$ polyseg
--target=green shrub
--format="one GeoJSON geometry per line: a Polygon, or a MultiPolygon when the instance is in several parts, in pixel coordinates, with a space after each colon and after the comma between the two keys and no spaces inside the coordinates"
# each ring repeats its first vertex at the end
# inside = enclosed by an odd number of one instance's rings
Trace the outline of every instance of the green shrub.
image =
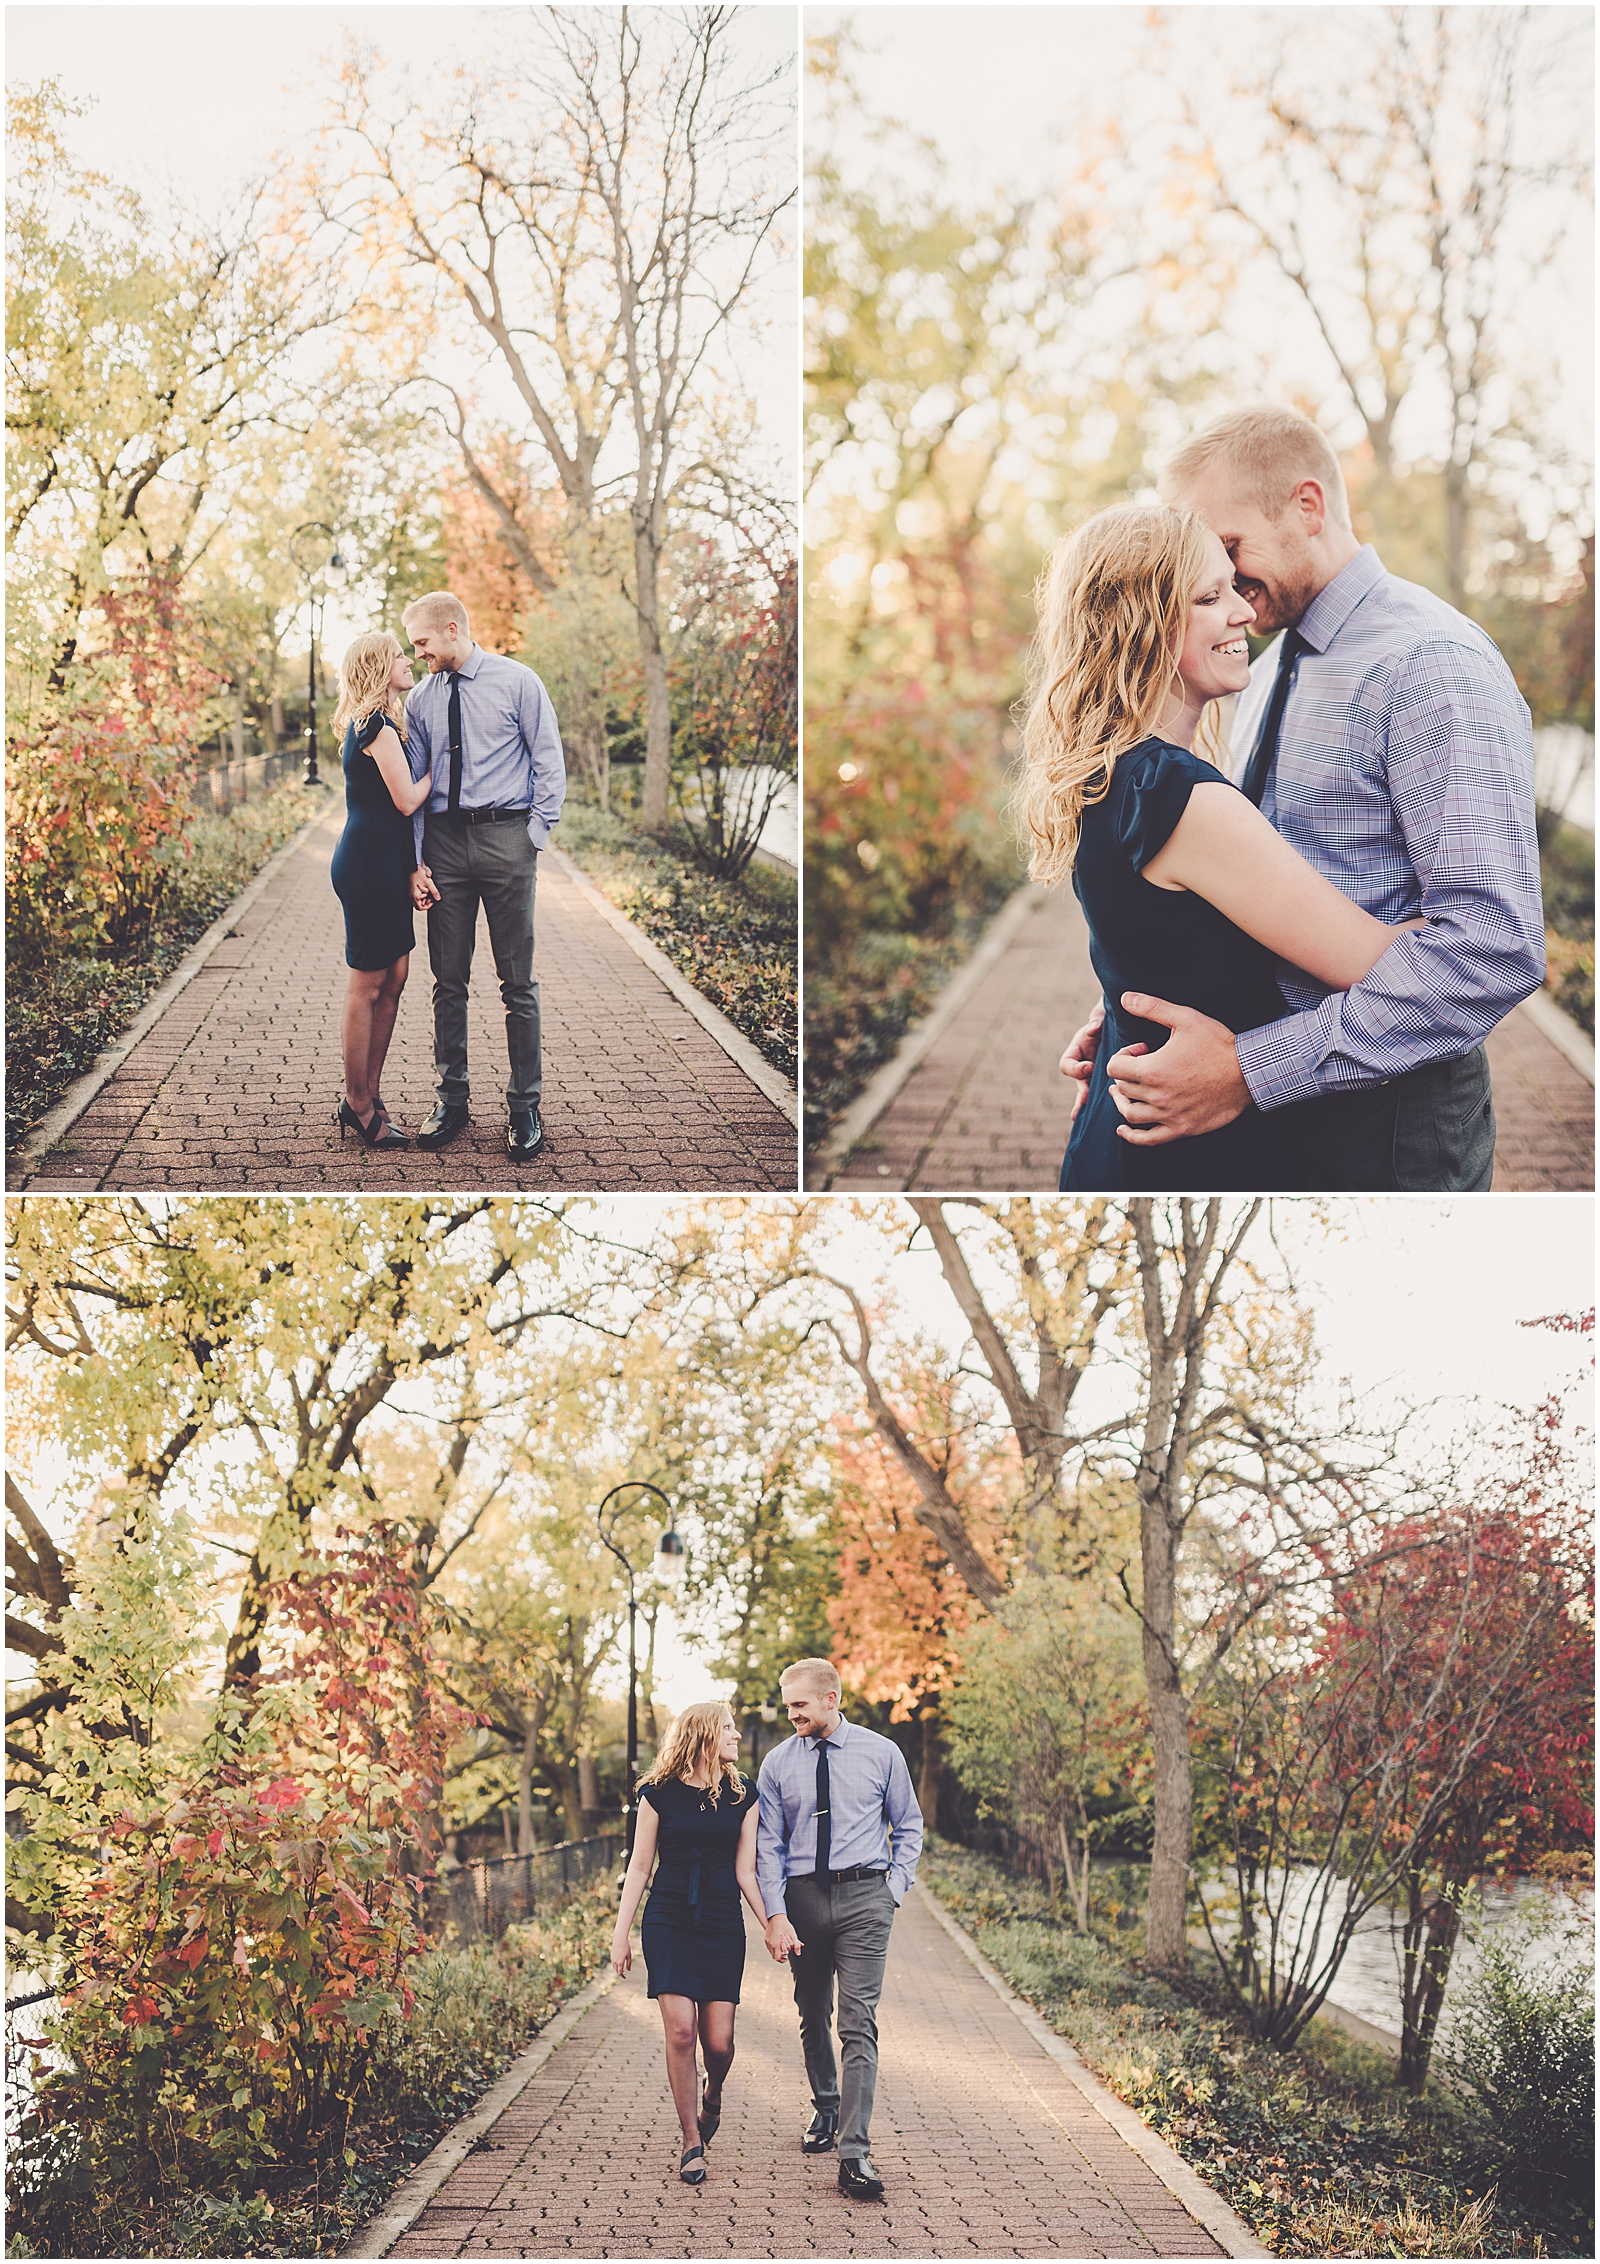
{"type": "Polygon", "coordinates": [[[1558,1966],[1535,1970],[1530,1953],[1551,1928],[1536,1921],[1477,1938],[1480,1967],[1455,1998],[1448,2043],[1435,2054],[1441,2069],[1474,2102],[1487,2130],[1524,2178],[1555,2177],[1585,2192],[1592,2188],[1595,2163],[1594,1963],[1569,1942],[1558,1966]]]}

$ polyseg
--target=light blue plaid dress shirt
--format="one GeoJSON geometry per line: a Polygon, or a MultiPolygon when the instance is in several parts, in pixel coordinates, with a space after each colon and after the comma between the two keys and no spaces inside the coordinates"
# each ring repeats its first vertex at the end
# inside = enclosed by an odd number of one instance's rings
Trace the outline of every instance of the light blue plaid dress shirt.
{"type": "MultiPolygon", "coordinates": [[[[923,1839],[922,1818],[903,1755],[893,1741],[842,1718],[828,1741],[830,1802],[830,1870],[884,1869],[897,1907],[913,1883],[923,1839]]],[[[818,1739],[795,1736],[775,1747],[763,1761],[758,1778],[757,1880],[768,1916],[783,1910],[787,1878],[815,1873],[817,1842],[816,1779],[818,1739]]]]}
{"type": "MultiPolygon", "coordinates": [[[[1265,1110],[1316,1095],[1379,1084],[1405,1071],[1470,1051],[1544,976],[1544,930],[1535,828],[1531,716],[1502,657],[1484,631],[1424,589],[1389,575],[1368,545],[1317,595],[1298,628],[1309,649],[1298,660],[1262,810],[1302,856],[1351,898],[1389,925],[1421,914],[1430,924],[1399,938],[1361,982],[1338,993],[1282,961],[1276,972],[1290,1015],[1237,1037],[1239,1064],[1254,1101],[1265,1110]]],[[[1278,665],[1281,638],[1256,660],[1230,734],[1239,777],[1260,731],[1278,665]]]]}
{"type": "MultiPolygon", "coordinates": [[[[564,757],[554,710],[540,678],[523,664],[473,645],[469,659],[460,667],[463,763],[462,808],[528,808],[528,835],[535,849],[542,849],[559,818],[566,791],[564,757]]],[[[425,816],[446,811],[450,784],[449,707],[451,672],[424,675],[406,699],[407,754],[414,779],[431,772],[434,790],[424,808],[414,815],[416,854],[421,863],[425,816]]]]}

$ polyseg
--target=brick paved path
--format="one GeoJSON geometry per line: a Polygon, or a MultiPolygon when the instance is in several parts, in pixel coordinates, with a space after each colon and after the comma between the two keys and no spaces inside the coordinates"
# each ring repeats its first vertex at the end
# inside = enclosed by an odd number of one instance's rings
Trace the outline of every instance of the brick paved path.
{"type": "Polygon", "coordinates": [[[809,2110],[790,1980],[765,1954],[751,1926],[734,2066],[702,2189],[686,2189],[676,2177],[681,2139],[667,2093],[658,2012],[647,2000],[643,1965],[592,2008],[392,2249],[393,2257],[1072,2257],[1219,2256],[1221,2248],[1105,2121],[946,1935],[916,1892],[897,1915],[880,2018],[880,2074],[873,2125],[873,2158],[889,2189],[885,2205],[850,2203],[837,2190],[837,2156],[804,2157],[798,2140],[809,2110]]]}
{"type": "MultiPolygon", "coordinates": [[[[1100,994],[1089,962],[1083,916],[1069,889],[1045,898],[830,1181],[836,1191],[938,1190],[1051,1191],[1057,1184],[1069,1126],[1070,1092],[1057,1067],[1060,1051],[1100,994]]],[[[1495,1191],[1590,1190],[1594,1187],[1594,1089],[1519,1008],[1488,1039],[1498,1129],[1495,1191]]]]}
{"type": "MultiPolygon", "coordinates": [[[[341,1146],[333,1115],[342,1092],[338,1021],[345,980],[342,916],[327,871],[345,814],[338,797],[224,941],[26,1183],[37,1189],[437,1189],[735,1190],[795,1187],[796,1133],[783,1114],[572,884],[546,859],[538,878],[536,962],[543,1010],[545,1151],[524,1165],[504,1154],[506,1058],[503,1015],[485,923],[479,922],[468,1035],[474,1123],[443,1153],[370,1154],[352,1137],[341,1146]]],[[[433,1103],[431,994],[423,920],[383,1084],[400,1127],[412,1132],[433,1103]]]]}

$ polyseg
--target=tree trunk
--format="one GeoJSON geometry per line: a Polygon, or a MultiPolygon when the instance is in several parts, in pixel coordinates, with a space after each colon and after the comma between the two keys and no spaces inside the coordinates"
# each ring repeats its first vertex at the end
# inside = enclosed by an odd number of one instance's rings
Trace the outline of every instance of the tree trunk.
{"type": "Polygon", "coordinates": [[[1175,1602],[1173,1548],[1163,1504],[1159,1497],[1144,1503],[1142,1547],[1144,1592],[1143,1659],[1150,1707],[1154,1758],[1154,1833],[1146,1931],[1146,1963],[1156,1970],[1183,1971],[1188,1965],[1186,1906],[1192,1834],[1192,1790],[1188,1715],[1173,1652],[1175,1602]]]}
{"type": "Polygon", "coordinates": [[[538,1738],[538,1726],[530,1724],[525,1733],[519,1767],[518,1796],[518,1854],[528,1855],[534,1852],[535,1844],[532,1808],[532,1782],[538,1738]]]}
{"type": "Polygon", "coordinates": [[[1402,1997],[1402,2032],[1399,2081],[1413,2097],[1423,2093],[1460,1922],[1459,1904],[1447,1886],[1430,1900],[1425,1900],[1420,1872],[1412,1872],[1408,1882],[1408,1914],[1403,1932],[1402,1997]]]}
{"type": "Polygon", "coordinates": [[[242,679],[234,686],[235,702],[235,719],[232,729],[235,761],[242,763],[245,759],[246,717],[246,699],[244,683],[242,679]]]}
{"type": "Polygon", "coordinates": [[[670,701],[667,668],[659,637],[658,555],[649,529],[635,528],[636,609],[646,711],[646,760],[641,822],[646,831],[663,834],[668,824],[671,746],[670,701]]]}
{"type": "Polygon", "coordinates": [[[920,1718],[921,1750],[917,1795],[926,1831],[937,1831],[939,1799],[944,1773],[944,1753],[942,1741],[942,1725],[936,1708],[923,1711],[920,1718]]]}
{"type": "Polygon", "coordinates": [[[598,1830],[601,1806],[594,1755],[586,1750],[578,1754],[577,1764],[580,1808],[582,1813],[583,1831],[581,1836],[591,1836],[598,1830]]]}
{"type": "Polygon", "coordinates": [[[1466,582],[1469,502],[1467,467],[1451,461],[1446,467],[1444,475],[1446,507],[1446,560],[1450,603],[1460,611],[1466,612],[1466,582]]]}
{"type": "Polygon", "coordinates": [[[560,1785],[565,1836],[569,1840],[576,1840],[586,1836],[577,1771],[570,1763],[560,1770],[560,1785]]]}
{"type": "Polygon", "coordinates": [[[281,693],[273,692],[270,709],[270,724],[274,753],[282,753],[287,739],[287,727],[281,693]]]}

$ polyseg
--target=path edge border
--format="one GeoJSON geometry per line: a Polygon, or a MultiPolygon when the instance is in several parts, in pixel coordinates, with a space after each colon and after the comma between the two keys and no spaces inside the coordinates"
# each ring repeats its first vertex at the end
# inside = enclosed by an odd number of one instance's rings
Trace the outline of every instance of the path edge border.
{"type": "Polygon", "coordinates": [[[557,2014],[485,2094],[471,2114],[453,2126],[401,2184],[381,2213],[369,2221],[340,2254],[350,2258],[382,2258],[412,2226],[442,2185],[467,2156],[476,2140],[485,2135],[511,2106],[583,2015],[615,1985],[617,1975],[609,1970],[590,1980],[557,2014]]]}
{"type": "Polygon", "coordinates": [[[1558,1004],[1547,990],[1541,987],[1520,1002],[1521,1009],[1541,1033],[1593,1087],[1596,1081],[1595,1043],[1575,1020],[1558,1004]]]}
{"type": "Polygon", "coordinates": [[[542,852],[624,939],[641,960],[744,1073],[798,1130],[800,1111],[797,1090],[774,1068],[728,1017],[710,1003],[653,943],[601,892],[569,855],[551,843],[542,852]]]}
{"type": "Polygon", "coordinates": [[[125,1031],[97,1056],[90,1068],[71,1084],[58,1102],[21,1140],[8,1159],[18,1176],[7,1173],[8,1191],[25,1189],[41,1164],[208,961],[242,915],[249,910],[287,862],[328,814],[326,806],[282,844],[180,959],[168,978],[148,997],[125,1031]]]}
{"type": "Polygon", "coordinates": [[[938,991],[925,1014],[904,1035],[891,1058],[880,1067],[844,1112],[816,1155],[806,1179],[809,1188],[826,1192],[858,1143],[886,1109],[1033,913],[1043,908],[1049,892],[1035,884],[1025,884],[1009,897],[984,931],[974,950],[938,991]]]}
{"type": "Polygon", "coordinates": [[[1075,2048],[1054,2030],[1009,1983],[927,1886],[920,1889],[933,1916],[968,1960],[1088,2102],[1230,2257],[1265,2260],[1275,2253],[1262,2244],[1238,2214],[1171,2147],[1094,2075],[1075,2048]]]}

